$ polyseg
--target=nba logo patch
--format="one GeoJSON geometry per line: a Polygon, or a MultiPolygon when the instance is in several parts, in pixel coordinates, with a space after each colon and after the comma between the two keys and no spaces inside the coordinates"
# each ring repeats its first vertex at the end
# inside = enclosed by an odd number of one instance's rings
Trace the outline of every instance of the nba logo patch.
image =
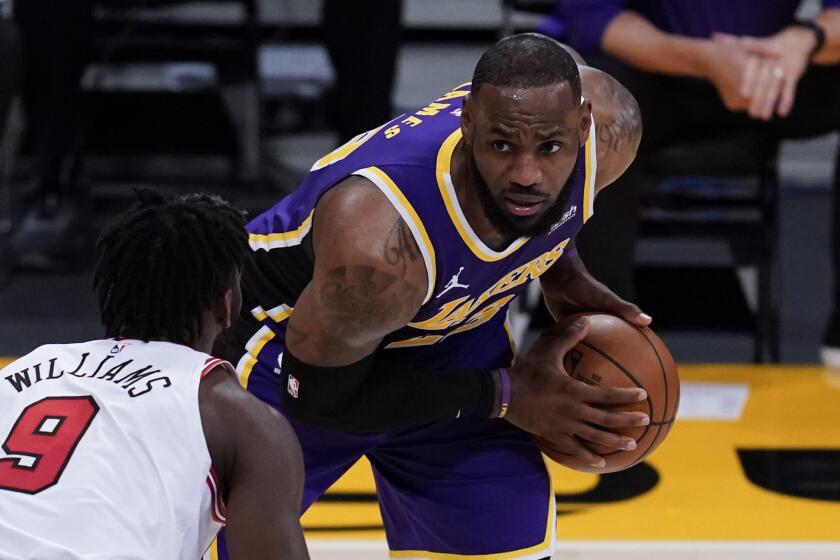
{"type": "Polygon", "coordinates": [[[117,354],[121,352],[125,347],[127,345],[123,344],[115,344],[110,351],[110,354],[117,354]]]}
{"type": "Polygon", "coordinates": [[[287,390],[290,395],[294,398],[299,398],[299,381],[295,377],[290,374],[288,377],[287,390]]]}

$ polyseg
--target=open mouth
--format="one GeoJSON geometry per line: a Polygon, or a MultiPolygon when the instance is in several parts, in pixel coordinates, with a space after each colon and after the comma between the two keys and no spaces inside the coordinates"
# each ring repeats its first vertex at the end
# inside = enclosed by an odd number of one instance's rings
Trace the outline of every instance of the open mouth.
{"type": "Polygon", "coordinates": [[[546,202],[543,198],[519,196],[504,196],[504,204],[507,210],[513,215],[525,217],[534,215],[539,212],[546,202]]]}

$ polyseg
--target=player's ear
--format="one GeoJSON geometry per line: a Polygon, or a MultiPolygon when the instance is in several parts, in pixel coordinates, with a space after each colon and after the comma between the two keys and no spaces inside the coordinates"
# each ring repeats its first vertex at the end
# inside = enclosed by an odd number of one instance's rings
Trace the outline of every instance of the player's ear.
{"type": "Polygon", "coordinates": [[[474,102],[472,94],[469,94],[465,96],[464,95],[461,116],[461,121],[460,125],[462,134],[466,142],[472,143],[474,122],[473,118],[474,102]]]}
{"type": "Polygon", "coordinates": [[[216,303],[214,311],[218,322],[225,329],[229,328],[231,325],[233,313],[233,300],[234,296],[233,289],[228,289],[224,294],[216,303]]]}
{"type": "Polygon", "coordinates": [[[579,131],[580,145],[584,145],[589,136],[592,120],[592,104],[588,99],[584,98],[581,103],[579,126],[579,131]]]}

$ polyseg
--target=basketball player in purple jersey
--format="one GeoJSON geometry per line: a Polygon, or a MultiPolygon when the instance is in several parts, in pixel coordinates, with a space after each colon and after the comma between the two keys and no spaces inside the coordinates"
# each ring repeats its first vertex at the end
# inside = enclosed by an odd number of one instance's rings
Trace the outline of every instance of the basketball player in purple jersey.
{"type": "Polygon", "coordinates": [[[315,163],[299,189],[248,224],[255,259],[243,272],[244,316],[229,349],[243,385],[288,416],[302,444],[306,469],[304,510],[364,454],[372,464],[389,545],[394,557],[541,559],[552,555],[555,524],[554,494],[545,464],[528,432],[543,435],[573,456],[598,466],[604,460],[583,447],[581,439],[617,449],[633,449],[635,442],[610,430],[649,423],[644,414],[608,412],[599,406],[645,399],[643,390],[597,388],[572,380],[562,368],[562,355],[587,334],[587,321],[549,328],[516,363],[506,316],[509,302],[539,277],[547,304],[556,318],[591,309],[614,313],[640,326],[651,319],[592,278],[576,254],[573,238],[591,214],[595,194],[622,174],[632,161],[641,137],[640,115],[633,96],[607,74],[581,65],[558,43],[541,35],[525,34],[501,40],[481,57],[470,83],[455,88],[428,105],[360,135],[315,163]]]}

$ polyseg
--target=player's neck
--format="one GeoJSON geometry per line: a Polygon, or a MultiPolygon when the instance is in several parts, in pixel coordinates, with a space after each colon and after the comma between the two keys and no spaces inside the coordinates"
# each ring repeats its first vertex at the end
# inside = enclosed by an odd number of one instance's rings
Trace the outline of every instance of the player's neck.
{"type": "Polygon", "coordinates": [[[485,212],[477,191],[479,178],[475,175],[479,172],[469,164],[466,146],[462,138],[457,145],[453,153],[450,169],[451,177],[458,202],[468,223],[474,232],[485,245],[494,250],[502,250],[509,246],[513,239],[503,234],[496,229],[485,212]]]}
{"type": "Polygon", "coordinates": [[[213,348],[217,332],[210,329],[202,329],[203,334],[193,341],[182,340],[166,336],[153,337],[145,338],[140,336],[130,328],[125,328],[120,334],[119,338],[124,339],[144,340],[164,342],[186,346],[200,352],[211,354],[213,348]]]}

